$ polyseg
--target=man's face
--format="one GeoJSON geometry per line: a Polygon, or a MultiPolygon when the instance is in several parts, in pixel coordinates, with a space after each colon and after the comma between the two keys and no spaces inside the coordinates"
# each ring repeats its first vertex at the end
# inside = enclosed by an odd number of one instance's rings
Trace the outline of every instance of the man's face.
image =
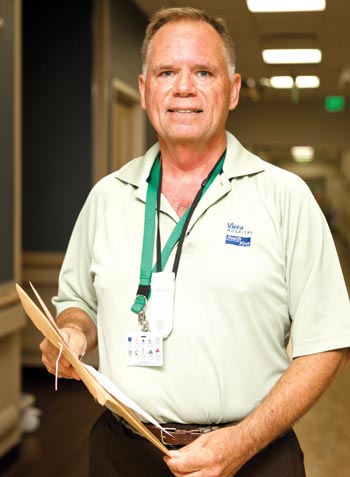
{"type": "Polygon", "coordinates": [[[240,77],[237,73],[229,77],[227,54],[219,34],[209,25],[204,22],[181,21],[174,23],[169,23],[162,27],[153,37],[147,58],[147,66],[146,77],[140,74],[139,81],[142,108],[146,109],[150,120],[158,135],[159,140],[169,144],[183,144],[190,143],[213,144],[224,137],[225,125],[229,109],[234,109],[238,101],[240,85],[240,77]]]}

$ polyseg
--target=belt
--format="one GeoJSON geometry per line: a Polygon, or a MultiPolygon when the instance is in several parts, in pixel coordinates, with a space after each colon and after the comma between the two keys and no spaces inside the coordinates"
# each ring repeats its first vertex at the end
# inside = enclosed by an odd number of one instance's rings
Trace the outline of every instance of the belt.
{"type": "MultiPolygon", "coordinates": [[[[167,423],[161,424],[161,428],[149,423],[143,423],[148,430],[165,445],[172,446],[184,446],[191,443],[201,435],[226,427],[230,427],[239,423],[239,421],[233,421],[235,422],[213,425],[167,423]]],[[[126,428],[133,433],[141,437],[144,437],[123,418],[114,412],[111,412],[114,418],[122,424],[126,428]]]]}
{"type": "Polygon", "coordinates": [[[156,437],[165,445],[172,446],[184,446],[191,443],[201,435],[217,430],[221,428],[230,426],[236,424],[233,422],[219,425],[194,425],[171,423],[161,424],[162,428],[161,429],[154,425],[145,423],[145,425],[150,431],[156,437]]]}

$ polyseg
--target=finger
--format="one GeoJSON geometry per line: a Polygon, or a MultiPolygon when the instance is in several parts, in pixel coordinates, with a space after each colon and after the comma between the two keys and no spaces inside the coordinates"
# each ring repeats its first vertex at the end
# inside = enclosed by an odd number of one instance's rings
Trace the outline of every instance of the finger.
{"type": "MultiPolygon", "coordinates": [[[[56,365],[59,354],[59,350],[54,346],[47,340],[45,340],[40,344],[40,348],[42,352],[42,361],[49,373],[56,375],[56,365]]],[[[58,371],[57,376],[60,378],[73,379],[80,380],[79,376],[66,358],[62,354],[59,360],[58,367],[58,371]]]]}
{"type": "MultiPolygon", "coordinates": [[[[59,350],[51,344],[48,340],[44,340],[39,346],[42,352],[42,362],[51,373],[55,369],[57,360],[59,355],[59,350]]],[[[66,368],[70,367],[69,361],[62,355],[60,358],[60,365],[66,368]]]]}
{"type": "Polygon", "coordinates": [[[52,371],[58,355],[58,352],[57,352],[51,348],[53,346],[46,339],[40,343],[39,347],[42,353],[42,361],[48,371],[52,373],[52,371]]]}
{"type": "Polygon", "coordinates": [[[179,454],[179,455],[171,457],[164,456],[164,460],[173,474],[177,476],[189,476],[194,477],[200,474],[200,469],[201,471],[200,465],[196,461],[193,455],[188,454],[184,455],[179,454]]]}
{"type": "Polygon", "coordinates": [[[48,371],[52,374],[56,375],[57,372],[57,378],[73,379],[80,380],[80,378],[72,366],[68,367],[69,368],[64,367],[59,364],[59,365],[56,372],[56,364],[54,367],[50,366],[47,367],[48,371]]]}
{"type": "MultiPolygon", "coordinates": [[[[71,368],[71,364],[70,363],[67,359],[62,353],[59,359],[59,363],[60,367],[64,369],[68,369],[71,368]]],[[[56,359],[57,360],[58,358],[58,354],[56,359]]]]}
{"type": "MultiPolygon", "coordinates": [[[[64,341],[69,347],[73,354],[75,354],[78,358],[85,353],[87,345],[85,334],[73,328],[66,327],[61,329],[61,335],[64,341]]],[[[44,339],[40,345],[40,348],[42,352],[42,361],[47,368],[49,372],[56,374],[56,362],[60,351],[48,341],[50,340],[44,339]]],[[[70,363],[63,354],[60,358],[60,372],[62,376],[76,379],[80,379],[77,373],[72,368],[70,363]]]]}
{"type": "Polygon", "coordinates": [[[72,373],[72,378],[76,380],[80,381],[81,379],[77,372],[73,369],[75,368],[73,368],[72,373]]]}

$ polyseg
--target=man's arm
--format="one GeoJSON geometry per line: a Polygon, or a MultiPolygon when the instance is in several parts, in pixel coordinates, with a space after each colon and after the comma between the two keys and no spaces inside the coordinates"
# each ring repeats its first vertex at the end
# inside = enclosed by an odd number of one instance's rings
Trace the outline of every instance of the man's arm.
{"type": "MultiPolygon", "coordinates": [[[[81,309],[77,308],[68,308],[59,315],[56,322],[71,350],[78,356],[82,356],[97,346],[97,331],[96,326],[88,314],[81,309]]],[[[39,346],[42,353],[42,362],[50,373],[55,374],[56,366],[59,350],[50,343],[48,339],[44,339],[39,346]]],[[[59,363],[59,377],[80,379],[74,369],[70,364],[67,359],[61,356],[59,363]]]]}
{"type": "Polygon", "coordinates": [[[286,431],[302,416],[307,412],[329,386],[344,367],[348,359],[348,349],[340,349],[312,355],[296,358],[271,391],[258,407],[242,421],[237,425],[221,429],[200,437],[191,444],[178,451],[171,451],[172,457],[165,457],[165,461],[175,476],[198,477],[231,477],[253,456],[286,431]]]}

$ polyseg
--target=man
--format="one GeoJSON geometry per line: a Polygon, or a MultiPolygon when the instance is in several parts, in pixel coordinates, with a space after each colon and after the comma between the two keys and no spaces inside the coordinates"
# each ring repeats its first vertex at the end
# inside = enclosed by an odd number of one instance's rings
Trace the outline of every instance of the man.
{"type": "MultiPolygon", "coordinates": [[[[190,7],[159,10],[148,27],[143,48],[143,73],[138,77],[142,104],[160,140],[142,157],[100,181],[92,191],[77,221],[61,272],[59,293],[55,300],[59,324],[71,348],[80,356],[99,344],[100,370],[161,423],[175,430],[171,456],[163,460],[160,452],[107,410],[91,430],[90,476],[192,476],[304,477],[303,456],[291,426],[312,406],[338,374],[346,360],[350,341],[349,301],[332,240],[324,219],[306,186],[299,178],[266,163],[244,149],[225,128],[228,112],[237,106],[241,79],[235,71],[233,45],[223,22],[190,7]],[[136,345],[146,331],[149,335],[151,356],[145,357],[136,345]],[[289,358],[286,348],[290,335],[293,343],[293,362],[289,358]]],[[[43,361],[50,372],[54,372],[58,352],[46,341],[42,342],[43,361]]],[[[67,361],[60,359],[59,376],[68,378],[77,377],[67,361]]]]}

